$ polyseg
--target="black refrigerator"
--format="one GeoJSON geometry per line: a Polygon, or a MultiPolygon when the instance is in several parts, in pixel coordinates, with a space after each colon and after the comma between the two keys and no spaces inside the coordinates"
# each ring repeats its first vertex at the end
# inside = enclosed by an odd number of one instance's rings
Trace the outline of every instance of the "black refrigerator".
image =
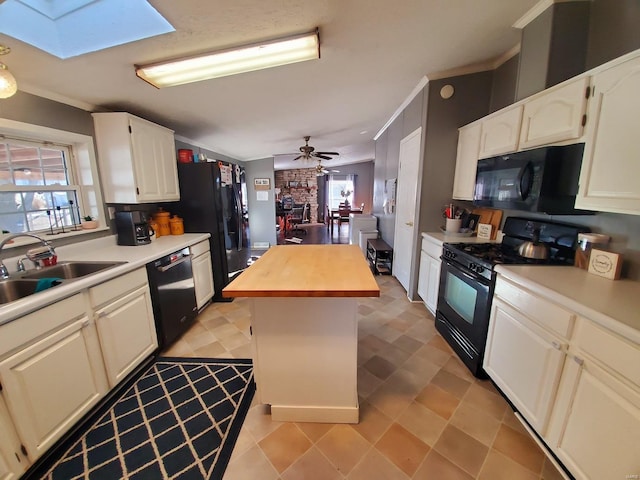
{"type": "Polygon", "coordinates": [[[184,220],[185,233],[211,233],[210,244],[215,292],[214,301],[231,301],[222,297],[222,289],[236,276],[246,269],[251,256],[248,215],[246,199],[246,186],[244,168],[238,165],[227,162],[178,163],[178,171],[181,200],[172,207],[184,220]]]}

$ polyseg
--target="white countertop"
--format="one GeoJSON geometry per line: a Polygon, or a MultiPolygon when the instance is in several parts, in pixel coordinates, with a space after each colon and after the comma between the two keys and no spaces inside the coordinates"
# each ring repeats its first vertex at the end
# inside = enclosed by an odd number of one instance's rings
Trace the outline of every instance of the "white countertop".
{"type": "Polygon", "coordinates": [[[499,240],[491,240],[483,238],[479,238],[476,236],[467,236],[451,234],[446,234],[442,232],[423,232],[421,237],[425,238],[428,237],[433,240],[437,243],[441,245],[444,243],[499,243],[499,240]]]}
{"type": "Polygon", "coordinates": [[[565,306],[578,314],[596,322],[613,331],[640,344],[640,282],[626,279],[612,281],[592,274],[584,270],[570,266],[563,267],[534,265],[508,266],[500,265],[495,268],[498,273],[511,280],[550,300],[565,306]]]}
{"type": "MultiPolygon", "coordinates": [[[[192,233],[175,236],[165,236],[155,239],[149,245],[133,246],[118,246],[116,236],[110,236],[56,248],[58,262],[71,261],[111,261],[128,262],[123,264],[86,277],[66,282],[53,288],[48,289],[0,306],[0,325],[10,321],[90,287],[111,279],[145,265],[154,260],[186,247],[197,243],[210,237],[209,233],[192,233]]],[[[10,258],[3,256],[4,262],[10,270],[14,268],[18,257],[10,258]]]]}

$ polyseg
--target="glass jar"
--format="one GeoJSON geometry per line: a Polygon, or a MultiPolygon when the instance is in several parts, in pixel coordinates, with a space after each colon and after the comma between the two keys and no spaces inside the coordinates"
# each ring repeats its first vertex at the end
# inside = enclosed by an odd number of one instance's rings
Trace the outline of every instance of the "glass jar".
{"type": "Polygon", "coordinates": [[[578,236],[578,245],[576,251],[574,263],[575,266],[582,269],[588,270],[592,248],[601,249],[605,249],[610,241],[610,237],[608,235],[593,233],[580,233],[578,236]]]}
{"type": "Polygon", "coordinates": [[[175,215],[169,220],[171,236],[172,235],[180,235],[184,234],[184,228],[183,219],[175,215]]]}

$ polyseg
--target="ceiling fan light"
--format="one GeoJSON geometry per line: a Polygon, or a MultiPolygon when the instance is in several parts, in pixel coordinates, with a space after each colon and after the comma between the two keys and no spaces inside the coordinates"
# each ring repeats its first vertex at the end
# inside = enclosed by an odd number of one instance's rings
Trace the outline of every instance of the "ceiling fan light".
{"type": "Polygon", "coordinates": [[[14,76],[9,71],[5,64],[0,62],[0,98],[5,99],[10,97],[14,95],[17,91],[17,83],[14,76]]]}
{"type": "Polygon", "coordinates": [[[144,66],[136,66],[136,76],[159,88],[167,87],[216,78],[320,58],[318,30],[313,32],[262,43],[169,61],[156,63],[144,66]]]}

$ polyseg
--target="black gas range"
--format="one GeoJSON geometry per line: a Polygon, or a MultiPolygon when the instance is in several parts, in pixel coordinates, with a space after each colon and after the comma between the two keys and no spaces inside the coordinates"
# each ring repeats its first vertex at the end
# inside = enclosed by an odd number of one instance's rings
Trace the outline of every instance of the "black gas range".
{"type": "Polygon", "coordinates": [[[590,231],[586,228],[573,225],[514,217],[508,217],[505,221],[503,232],[504,236],[501,243],[445,243],[443,247],[442,262],[436,319],[436,327],[476,377],[484,377],[482,362],[487,334],[497,265],[519,265],[523,264],[568,266],[573,265],[578,233],[590,231]],[[539,241],[548,247],[548,257],[544,259],[532,259],[521,256],[518,252],[518,247],[524,242],[534,240],[534,231],[539,232],[539,241]]]}

